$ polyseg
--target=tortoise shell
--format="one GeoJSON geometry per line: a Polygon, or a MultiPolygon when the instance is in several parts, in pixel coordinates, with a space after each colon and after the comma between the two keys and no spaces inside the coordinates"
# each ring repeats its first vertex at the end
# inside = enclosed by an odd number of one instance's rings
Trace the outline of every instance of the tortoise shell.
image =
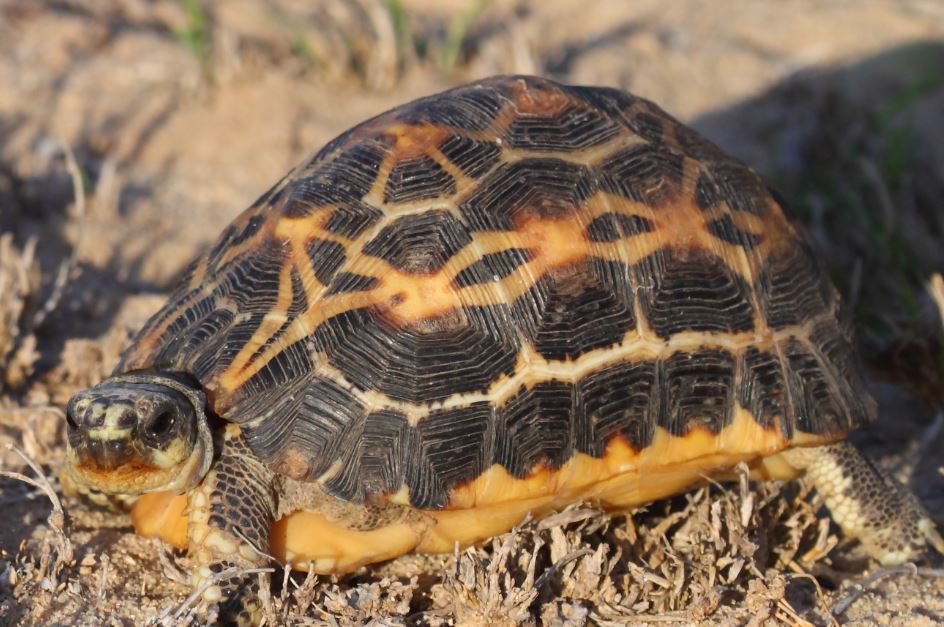
{"type": "Polygon", "coordinates": [[[834,441],[870,419],[875,409],[863,386],[846,329],[838,320],[838,296],[778,198],[758,175],[644,99],[612,89],[568,86],[532,77],[497,77],[424,98],[389,111],[346,132],[296,168],[232,223],[192,268],[171,298],[138,335],[117,370],[187,372],[206,390],[211,413],[240,427],[253,453],[277,472],[297,480],[319,482],[329,494],[357,504],[385,499],[423,509],[459,509],[553,493],[563,500],[585,496],[614,476],[657,476],[670,485],[672,468],[707,468],[763,457],[794,445],[834,441]]]}

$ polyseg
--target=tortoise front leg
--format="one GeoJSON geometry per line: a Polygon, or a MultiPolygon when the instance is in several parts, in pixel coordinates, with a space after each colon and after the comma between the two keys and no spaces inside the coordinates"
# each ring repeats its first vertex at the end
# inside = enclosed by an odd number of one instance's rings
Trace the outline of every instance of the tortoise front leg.
{"type": "Polygon", "coordinates": [[[786,462],[805,473],[823,498],[834,520],[847,534],[860,540],[869,554],[883,565],[899,564],[914,559],[931,547],[944,554],[944,543],[928,513],[914,495],[878,469],[849,442],[840,442],[824,446],[790,449],[782,453],[786,462]]]}
{"type": "MultiPolygon", "coordinates": [[[[269,565],[269,535],[276,509],[276,500],[272,472],[252,454],[235,425],[229,425],[223,435],[218,459],[203,481],[189,496],[189,521],[188,530],[189,554],[194,563],[192,583],[197,590],[215,575],[231,567],[243,570],[269,565]]],[[[220,603],[222,621],[244,624],[258,622],[260,609],[254,575],[238,574],[212,583],[203,593],[203,599],[207,604],[220,603]]]]}

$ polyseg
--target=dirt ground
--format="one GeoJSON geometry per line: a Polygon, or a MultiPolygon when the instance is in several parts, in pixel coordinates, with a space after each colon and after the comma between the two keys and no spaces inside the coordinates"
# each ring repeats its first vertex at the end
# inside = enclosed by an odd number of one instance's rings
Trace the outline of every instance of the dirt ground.
{"type": "MultiPolygon", "coordinates": [[[[62,496],[57,477],[64,459],[63,406],[71,394],[106,377],[132,332],[158,308],[184,265],[236,215],[300,159],[358,121],[416,97],[495,73],[536,73],[573,83],[617,86],[649,98],[773,180],[805,222],[855,318],[859,342],[882,410],[877,424],[854,439],[917,494],[940,523],[944,523],[944,358],[940,310],[944,310],[944,282],[936,305],[929,281],[944,265],[944,4],[936,1],[796,0],[781,2],[678,0],[346,0],[293,1],[0,0],[0,468],[38,479],[36,485],[0,477],[0,624],[185,624],[193,620],[181,578],[187,558],[132,533],[126,516],[62,496]],[[8,443],[39,464],[37,475],[8,443]],[[61,498],[65,514],[50,510],[61,498]]],[[[746,485],[705,488],[615,519],[581,505],[456,555],[403,558],[341,578],[291,576],[262,590],[270,624],[534,624],[563,625],[642,623],[924,625],[944,623],[944,575],[940,555],[914,567],[882,571],[830,526],[817,496],[803,485],[746,485]]]]}

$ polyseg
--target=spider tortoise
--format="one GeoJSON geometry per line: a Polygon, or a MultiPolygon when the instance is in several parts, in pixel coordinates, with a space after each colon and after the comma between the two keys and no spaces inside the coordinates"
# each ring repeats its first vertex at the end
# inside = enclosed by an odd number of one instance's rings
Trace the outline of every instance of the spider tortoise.
{"type": "MultiPolygon", "coordinates": [[[[919,503],[841,440],[874,417],[836,292],[780,200],[755,173],[644,99],[614,89],[568,86],[535,77],[494,77],[414,101],[358,125],[303,162],[232,222],[135,338],[111,378],[74,396],[68,407],[68,463],[77,483],[108,494],[141,495],[131,513],[136,530],[189,550],[196,587],[227,566],[264,566],[267,553],[297,568],[337,574],[409,552],[444,552],[502,533],[523,520],[585,498],[617,511],[676,493],[743,460],[760,478],[790,478],[804,470],[822,494],[836,522],[883,564],[905,561],[942,540],[919,503]]],[[[247,580],[236,577],[215,582],[203,595],[245,619],[253,606],[247,580]]]]}

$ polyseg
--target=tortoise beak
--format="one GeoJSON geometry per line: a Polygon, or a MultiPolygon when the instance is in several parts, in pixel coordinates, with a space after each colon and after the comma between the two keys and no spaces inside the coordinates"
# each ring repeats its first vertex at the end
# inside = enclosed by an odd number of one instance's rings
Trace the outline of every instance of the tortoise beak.
{"type": "Polygon", "coordinates": [[[73,445],[75,459],[85,466],[96,471],[112,471],[126,465],[138,456],[136,449],[126,441],[84,440],[77,445],[73,445]]]}
{"type": "Polygon", "coordinates": [[[67,411],[68,441],[77,462],[98,470],[112,470],[129,462],[136,453],[132,436],[138,417],[129,399],[97,398],[87,392],[76,395],[70,402],[67,411]]]}
{"type": "Polygon", "coordinates": [[[175,399],[166,393],[147,389],[141,386],[137,389],[117,386],[94,388],[78,394],[71,400],[67,411],[68,441],[77,462],[97,471],[113,470],[148,456],[148,450],[165,450],[187,425],[188,419],[184,414],[189,408],[182,405],[185,399],[175,399]]]}

